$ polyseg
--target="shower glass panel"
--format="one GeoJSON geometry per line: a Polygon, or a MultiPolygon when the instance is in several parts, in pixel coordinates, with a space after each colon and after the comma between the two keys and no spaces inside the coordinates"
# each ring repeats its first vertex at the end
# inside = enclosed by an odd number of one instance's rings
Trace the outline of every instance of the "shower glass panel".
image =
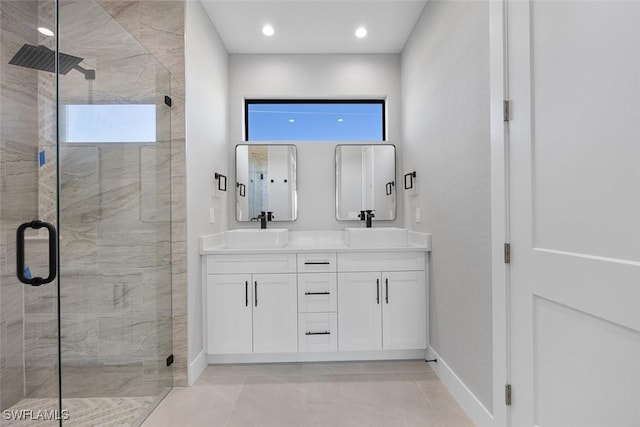
{"type": "MultiPolygon", "coordinates": [[[[59,77],[59,152],[60,188],[58,194],[60,249],[61,362],[63,407],[82,411],[88,397],[98,405],[126,408],[141,417],[172,384],[172,373],[166,362],[172,351],[170,233],[170,109],[164,98],[170,94],[170,73],[133,37],[94,0],[59,0],[59,52],[82,58],[81,68],[59,77]]],[[[110,413],[109,424],[129,424],[136,419],[115,420],[110,413]]]]}
{"type": "MultiPolygon", "coordinates": [[[[45,221],[54,226],[58,225],[55,207],[45,213],[40,211],[39,203],[56,198],[55,166],[49,171],[51,183],[46,190],[40,187],[45,169],[39,165],[45,160],[40,154],[45,146],[56,146],[56,120],[55,73],[34,70],[21,60],[29,59],[28,50],[42,45],[40,66],[51,66],[51,59],[55,59],[56,39],[39,33],[37,27],[55,28],[55,1],[1,0],[0,5],[0,408],[2,412],[0,425],[30,421],[29,409],[33,415],[41,413],[51,417],[59,416],[59,378],[57,308],[57,280],[38,286],[25,285],[18,279],[17,264],[18,247],[17,230],[21,224],[37,220],[45,221]]],[[[24,251],[23,279],[49,276],[50,237],[56,245],[55,236],[49,236],[45,229],[24,228],[24,239],[19,239],[24,251]]],[[[55,149],[50,155],[55,159],[55,149]]]]}
{"type": "MultiPolygon", "coordinates": [[[[0,107],[0,409],[21,420],[43,414],[56,425],[138,425],[172,386],[172,369],[168,365],[172,351],[171,288],[170,144],[171,140],[170,107],[170,73],[118,22],[94,0],[0,0],[1,86],[0,107]],[[24,245],[23,279],[49,276],[53,265],[58,276],[52,282],[33,287],[19,282],[16,272],[22,241],[24,245]],[[23,239],[16,238],[16,231],[21,223],[29,223],[23,239]],[[31,221],[36,219],[51,225],[53,232],[31,221]],[[38,32],[38,26],[52,30],[53,37],[38,32]]],[[[0,425],[13,423],[3,411],[0,425]]]]}

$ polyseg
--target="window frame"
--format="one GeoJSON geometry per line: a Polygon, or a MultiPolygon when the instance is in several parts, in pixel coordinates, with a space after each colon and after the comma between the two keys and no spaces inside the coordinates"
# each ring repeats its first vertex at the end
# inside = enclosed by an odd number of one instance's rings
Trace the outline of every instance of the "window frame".
{"type": "MultiPolygon", "coordinates": [[[[250,143],[252,142],[249,138],[249,106],[257,104],[378,104],[382,106],[382,139],[376,142],[383,143],[387,141],[386,112],[386,98],[373,98],[343,99],[334,99],[324,98],[320,99],[310,98],[301,99],[269,98],[244,98],[244,142],[250,143]]],[[[340,140],[331,142],[348,142],[340,140]]],[[[273,140],[283,142],[286,140],[273,140]]],[[[261,141],[252,141],[256,143],[261,141]]]]}

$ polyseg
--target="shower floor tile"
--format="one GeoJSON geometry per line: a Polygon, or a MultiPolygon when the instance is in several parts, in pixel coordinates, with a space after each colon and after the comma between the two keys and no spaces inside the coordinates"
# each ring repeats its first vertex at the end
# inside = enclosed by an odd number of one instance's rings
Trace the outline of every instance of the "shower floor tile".
{"type": "MultiPolygon", "coordinates": [[[[103,427],[130,426],[139,424],[140,420],[149,410],[151,406],[159,398],[152,397],[78,398],[63,398],[63,410],[68,410],[69,420],[63,421],[63,425],[67,426],[88,427],[86,426],[103,427]]],[[[49,427],[58,426],[58,421],[45,421],[45,417],[51,415],[57,408],[58,403],[57,399],[37,398],[25,398],[7,410],[22,414],[28,419],[16,420],[6,420],[6,410],[0,422],[2,427],[24,427],[28,426],[49,427]],[[31,413],[23,411],[32,411],[31,413]]]]}

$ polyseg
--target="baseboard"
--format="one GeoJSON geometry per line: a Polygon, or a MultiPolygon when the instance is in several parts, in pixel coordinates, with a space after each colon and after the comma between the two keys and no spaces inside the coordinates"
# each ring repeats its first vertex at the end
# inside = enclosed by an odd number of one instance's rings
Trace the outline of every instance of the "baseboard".
{"type": "Polygon", "coordinates": [[[189,386],[193,385],[202,373],[206,368],[208,364],[206,353],[203,349],[194,360],[194,361],[189,364],[188,371],[188,382],[189,386]]]}
{"type": "Polygon", "coordinates": [[[316,362],[355,361],[388,360],[409,360],[424,359],[425,355],[425,349],[418,349],[416,350],[398,350],[376,351],[328,352],[275,353],[222,354],[207,355],[208,364],[264,363],[316,362]]]}
{"type": "Polygon", "coordinates": [[[492,414],[478,399],[442,358],[429,346],[427,350],[428,359],[437,359],[437,363],[429,363],[442,382],[476,425],[478,427],[495,427],[494,418],[492,414]]]}

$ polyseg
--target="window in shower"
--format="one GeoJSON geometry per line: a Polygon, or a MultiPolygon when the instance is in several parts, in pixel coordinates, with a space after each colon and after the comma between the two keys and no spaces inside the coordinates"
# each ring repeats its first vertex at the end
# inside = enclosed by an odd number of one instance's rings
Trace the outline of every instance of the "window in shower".
{"type": "Polygon", "coordinates": [[[156,142],[156,135],[157,121],[155,104],[76,104],[66,106],[65,113],[64,141],[70,143],[151,143],[156,142]]]}
{"type": "Polygon", "coordinates": [[[323,99],[319,100],[247,99],[245,103],[245,141],[385,141],[385,101],[380,99],[334,100],[323,99]]]}

